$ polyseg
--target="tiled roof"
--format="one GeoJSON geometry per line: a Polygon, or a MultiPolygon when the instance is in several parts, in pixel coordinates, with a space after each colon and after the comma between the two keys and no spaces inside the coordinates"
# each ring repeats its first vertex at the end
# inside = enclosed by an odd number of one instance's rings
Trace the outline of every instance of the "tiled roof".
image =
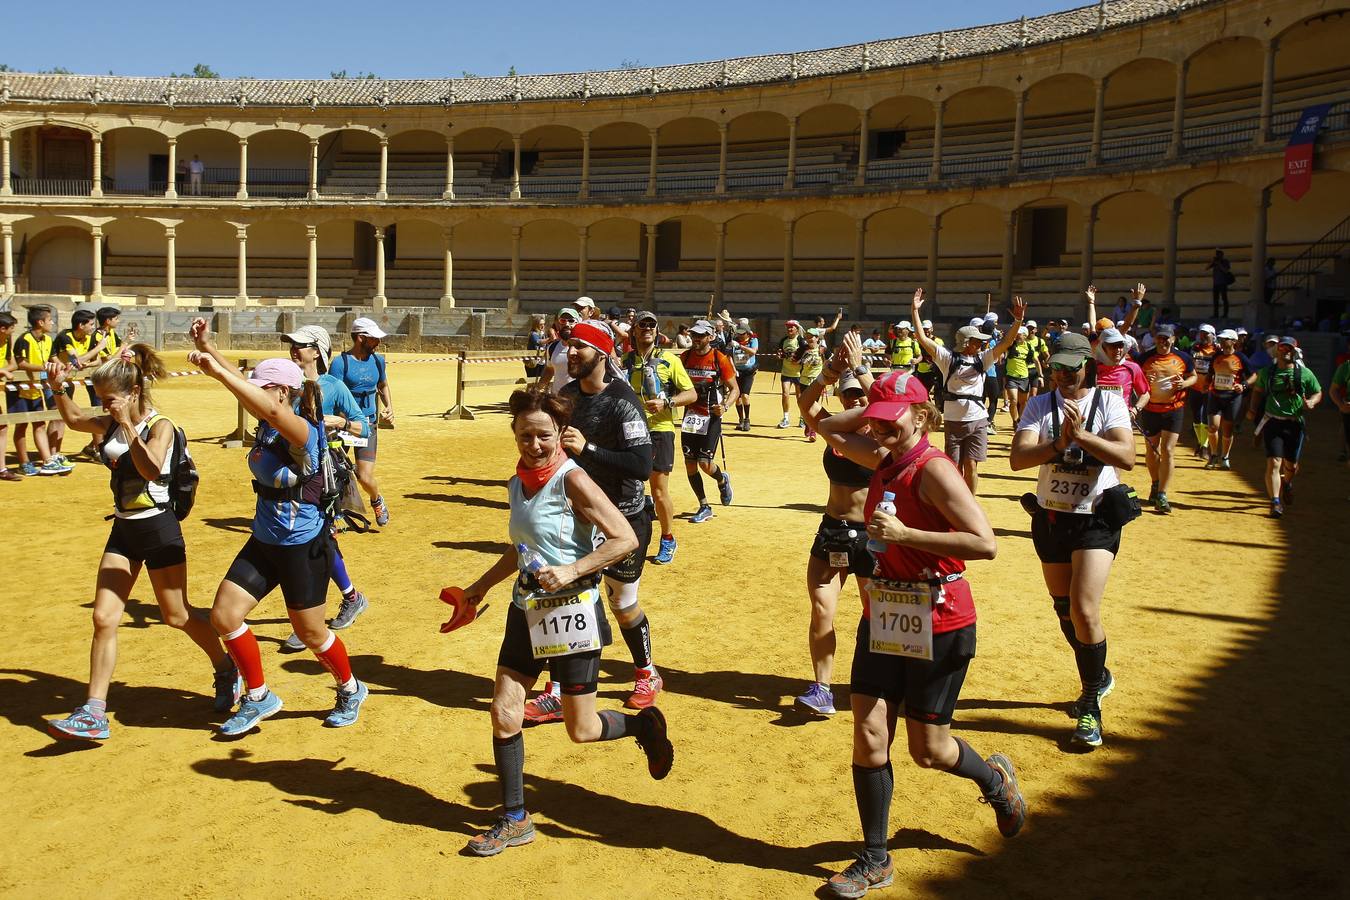
{"type": "Polygon", "coordinates": [[[1044,16],[953,31],[882,40],[835,48],[660,67],[564,74],[417,80],[346,79],[306,80],[156,78],[0,73],[0,102],[26,101],[199,106],[401,106],[611,97],[761,84],[921,64],[983,55],[1072,38],[1229,0],[1105,0],[1096,4],[1044,16]]]}

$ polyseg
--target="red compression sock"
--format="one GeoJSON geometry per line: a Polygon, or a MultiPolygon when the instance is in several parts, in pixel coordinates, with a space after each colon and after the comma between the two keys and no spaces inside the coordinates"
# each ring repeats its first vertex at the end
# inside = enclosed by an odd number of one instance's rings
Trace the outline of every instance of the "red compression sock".
{"type": "Polygon", "coordinates": [[[328,640],[315,653],[321,663],[334,677],[341,686],[351,680],[352,674],[348,656],[345,646],[335,633],[330,631],[328,640]]]}
{"type": "Polygon", "coordinates": [[[237,668],[244,677],[247,687],[251,690],[263,687],[265,683],[258,642],[246,623],[238,630],[224,637],[224,643],[237,668]]]}

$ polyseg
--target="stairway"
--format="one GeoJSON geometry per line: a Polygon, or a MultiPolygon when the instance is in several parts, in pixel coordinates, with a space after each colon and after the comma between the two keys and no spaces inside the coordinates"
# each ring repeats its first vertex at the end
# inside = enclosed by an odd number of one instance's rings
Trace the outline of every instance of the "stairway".
{"type": "Polygon", "coordinates": [[[359,271],[352,279],[343,303],[349,306],[370,306],[371,299],[374,295],[375,275],[373,271],[359,271]]]}

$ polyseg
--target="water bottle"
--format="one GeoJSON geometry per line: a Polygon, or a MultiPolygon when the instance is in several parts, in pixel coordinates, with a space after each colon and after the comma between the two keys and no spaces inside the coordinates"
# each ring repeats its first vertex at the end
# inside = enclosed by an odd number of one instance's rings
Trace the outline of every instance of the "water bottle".
{"type": "MultiPolygon", "coordinates": [[[[884,491],[882,501],[876,505],[876,510],[885,512],[891,515],[895,515],[897,510],[895,502],[895,493],[884,491]]],[[[869,538],[867,545],[867,551],[879,555],[887,552],[888,546],[887,542],[869,538]]]]}
{"type": "Polygon", "coordinates": [[[532,575],[538,573],[547,563],[538,553],[523,543],[516,543],[516,548],[518,556],[524,570],[532,575]]]}
{"type": "Polygon", "coordinates": [[[660,383],[656,371],[656,367],[654,362],[644,363],[643,372],[644,400],[653,400],[659,397],[661,392],[660,383]]]}

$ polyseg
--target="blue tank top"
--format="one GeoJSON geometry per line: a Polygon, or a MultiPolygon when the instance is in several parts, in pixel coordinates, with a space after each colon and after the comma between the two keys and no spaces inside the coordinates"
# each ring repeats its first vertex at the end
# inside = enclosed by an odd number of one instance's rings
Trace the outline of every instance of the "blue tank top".
{"type": "MultiPolygon", "coordinates": [[[[294,487],[306,477],[319,470],[322,429],[310,423],[308,436],[304,447],[294,447],[285,442],[274,428],[264,422],[259,429],[257,442],[247,458],[254,479],[265,485],[278,488],[294,487]]],[[[252,526],[253,536],[265,544],[288,546],[305,544],[319,534],[324,525],[323,515],[317,506],[298,501],[266,499],[260,495],[256,499],[255,514],[252,526]]]]}
{"type": "MultiPolygon", "coordinates": [[[[569,457],[548,482],[533,496],[527,499],[519,477],[513,476],[508,485],[510,504],[509,535],[513,545],[522,543],[533,549],[551,566],[572,564],[594,551],[594,526],[575,513],[566,492],[566,476],[580,467],[569,457]]],[[[523,610],[523,599],[518,590],[513,589],[513,602],[523,610]]]]}
{"type": "Polygon", "coordinates": [[[371,353],[364,362],[348,351],[344,351],[333,360],[328,373],[346,384],[366,417],[373,425],[376,408],[376,390],[379,383],[385,379],[385,358],[377,353],[371,353]]]}

